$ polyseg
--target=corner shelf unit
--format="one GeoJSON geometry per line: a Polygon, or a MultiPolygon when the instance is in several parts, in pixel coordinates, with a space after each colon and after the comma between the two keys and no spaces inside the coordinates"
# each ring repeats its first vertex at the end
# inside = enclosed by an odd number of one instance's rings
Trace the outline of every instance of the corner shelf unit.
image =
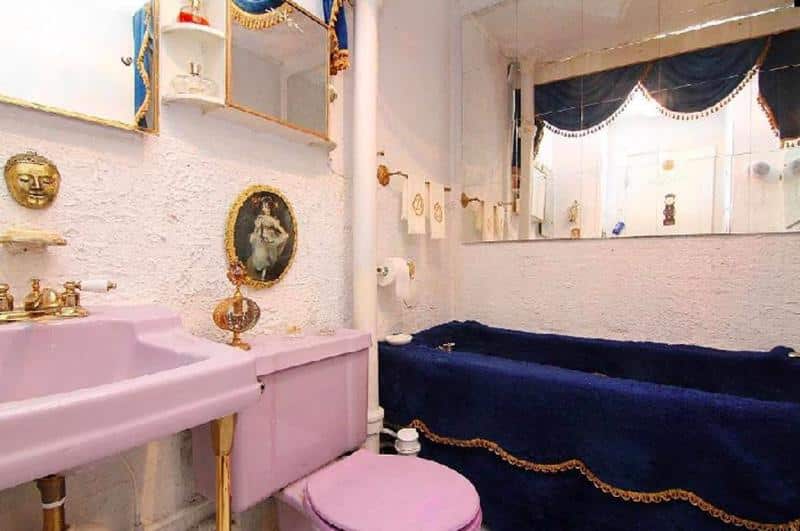
{"type": "Polygon", "coordinates": [[[203,114],[212,114],[230,122],[240,124],[257,131],[269,132],[288,141],[333,151],[336,147],[335,143],[318,135],[267,118],[243,111],[233,106],[228,106],[226,99],[227,59],[227,0],[206,0],[204,4],[211,26],[188,23],[180,23],[176,21],[184,0],[160,0],[161,35],[160,58],[160,85],[162,89],[162,103],[166,105],[188,105],[201,110],[203,114]],[[216,83],[218,93],[214,96],[195,94],[175,94],[172,90],[172,81],[177,75],[188,73],[190,61],[202,65],[202,75],[216,83]]]}

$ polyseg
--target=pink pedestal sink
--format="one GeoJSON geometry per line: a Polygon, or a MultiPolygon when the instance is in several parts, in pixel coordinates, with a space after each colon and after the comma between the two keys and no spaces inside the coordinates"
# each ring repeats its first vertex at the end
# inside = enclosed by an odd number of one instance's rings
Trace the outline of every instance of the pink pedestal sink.
{"type": "Polygon", "coordinates": [[[170,310],[149,306],[94,308],[88,318],[37,323],[19,323],[0,326],[0,490],[47,475],[64,471],[235,412],[257,401],[260,394],[253,357],[237,349],[195,337],[182,329],[179,318],[170,310]]]}

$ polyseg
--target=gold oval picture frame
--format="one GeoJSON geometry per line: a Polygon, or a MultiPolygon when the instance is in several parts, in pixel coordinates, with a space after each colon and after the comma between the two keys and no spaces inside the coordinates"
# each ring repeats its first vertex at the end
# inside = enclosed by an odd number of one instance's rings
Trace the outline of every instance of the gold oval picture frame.
{"type": "Polygon", "coordinates": [[[291,204],[279,190],[265,185],[252,185],[240,194],[232,207],[228,217],[225,241],[228,258],[231,263],[238,260],[243,264],[246,270],[245,284],[259,289],[268,288],[280,282],[292,266],[297,248],[297,220],[291,204]]]}

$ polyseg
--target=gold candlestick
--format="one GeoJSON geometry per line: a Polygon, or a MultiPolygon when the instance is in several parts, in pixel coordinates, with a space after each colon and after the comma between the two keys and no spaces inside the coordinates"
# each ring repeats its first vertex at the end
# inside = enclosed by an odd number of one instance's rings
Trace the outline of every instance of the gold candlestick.
{"type": "Polygon", "coordinates": [[[230,345],[243,350],[250,350],[250,345],[241,339],[241,334],[253,328],[260,318],[261,312],[257,302],[243,296],[241,292],[241,286],[244,282],[246,277],[246,270],[240,261],[231,262],[227,275],[228,278],[235,287],[234,295],[221,301],[214,310],[213,315],[214,322],[220,329],[234,333],[230,345]]]}

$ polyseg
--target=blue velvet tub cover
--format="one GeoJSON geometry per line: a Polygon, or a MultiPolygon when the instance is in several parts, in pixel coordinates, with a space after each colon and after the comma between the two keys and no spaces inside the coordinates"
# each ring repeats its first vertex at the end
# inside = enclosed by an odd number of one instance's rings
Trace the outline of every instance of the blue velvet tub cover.
{"type": "Polygon", "coordinates": [[[417,334],[412,344],[402,347],[380,344],[380,396],[388,424],[405,425],[420,419],[433,434],[462,441],[480,438],[496,443],[512,456],[542,464],[555,464],[578,458],[604,484],[632,492],[628,500],[607,494],[574,469],[547,474],[516,468],[484,448],[464,448],[423,440],[423,457],[435,459],[464,473],[479,490],[487,524],[493,531],[565,529],[570,530],[694,530],[729,529],[729,515],[753,529],[800,529],[800,360],[788,358],[788,348],[778,347],[769,352],[731,352],[697,347],[587,339],[495,329],[473,322],[453,322],[417,334]],[[692,493],[720,511],[715,515],[680,500],[661,503],[638,503],[639,494],[669,489],[692,493]],[[435,346],[455,341],[457,351],[446,354],[435,346]]]}

